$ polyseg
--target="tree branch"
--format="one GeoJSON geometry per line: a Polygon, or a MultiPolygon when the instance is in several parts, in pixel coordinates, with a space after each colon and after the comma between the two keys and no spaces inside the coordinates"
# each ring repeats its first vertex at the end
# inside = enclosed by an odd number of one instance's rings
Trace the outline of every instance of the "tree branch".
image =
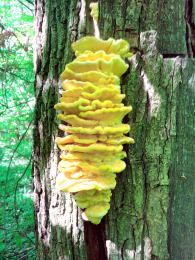
{"type": "MultiPolygon", "coordinates": [[[[31,9],[25,4],[21,1],[20,0],[16,0],[25,7],[32,12],[34,11],[31,9]]],[[[31,1],[30,3],[32,4],[31,1]]],[[[27,0],[27,2],[28,2],[28,1],[27,0]]]]}
{"type": "Polygon", "coordinates": [[[23,236],[28,238],[32,243],[34,245],[35,245],[34,241],[25,234],[22,232],[18,230],[8,229],[1,226],[0,229],[6,231],[17,233],[18,233],[23,236]]]}
{"type": "MultiPolygon", "coordinates": [[[[29,83],[32,84],[33,82],[27,80],[19,76],[18,75],[8,71],[6,71],[6,73],[10,73],[8,74],[15,76],[13,77],[17,77],[24,81],[29,83]]],[[[4,72],[4,69],[2,68],[0,68],[1,71],[4,72]]]]}
{"type": "MultiPolygon", "coordinates": [[[[5,226],[5,222],[6,208],[6,202],[7,190],[7,186],[8,176],[12,161],[15,154],[15,153],[22,142],[29,129],[32,122],[33,121],[31,121],[28,126],[26,130],[20,139],[16,147],[13,152],[11,157],[9,163],[5,176],[6,176],[5,179],[4,195],[3,208],[3,222],[5,226]]],[[[4,232],[4,241],[6,247],[6,232],[4,232]]]]}
{"type": "Polygon", "coordinates": [[[31,164],[32,159],[32,155],[31,155],[28,163],[24,171],[17,181],[16,182],[15,188],[14,191],[14,204],[13,202],[14,206],[14,216],[16,221],[17,227],[18,230],[18,225],[19,225],[18,221],[18,217],[16,213],[16,205],[17,201],[16,196],[18,185],[20,181],[24,176],[28,169],[31,164]]]}
{"type": "Polygon", "coordinates": [[[34,6],[34,2],[29,1],[31,0],[26,0],[28,3],[34,6]]]}
{"type": "MultiPolygon", "coordinates": [[[[27,103],[32,101],[35,99],[33,98],[29,99],[28,101],[22,102],[13,106],[9,107],[9,105],[7,108],[5,105],[1,104],[1,105],[6,107],[4,111],[1,112],[0,115],[4,114],[7,110],[8,109],[14,108],[24,104],[28,104],[27,103]]],[[[31,109],[31,111],[32,111],[32,110],[31,109]]]]}

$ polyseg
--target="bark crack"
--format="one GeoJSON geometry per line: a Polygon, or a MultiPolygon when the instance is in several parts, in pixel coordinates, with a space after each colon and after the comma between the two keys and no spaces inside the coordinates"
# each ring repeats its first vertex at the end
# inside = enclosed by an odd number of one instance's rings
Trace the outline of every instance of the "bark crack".
{"type": "MultiPolygon", "coordinates": [[[[147,226],[146,214],[147,206],[148,189],[147,184],[147,171],[145,159],[145,150],[143,150],[142,157],[142,167],[143,173],[144,193],[143,191],[144,196],[143,203],[144,201],[143,210],[143,227],[141,235],[141,260],[144,260],[144,238],[147,226]]],[[[145,118],[146,122],[148,121],[149,107],[150,106],[149,101],[149,97],[147,93],[147,98],[145,108],[145,118]]],[[[145,137],[144,139],[144,144],[145,142],[145,137]]],[[[145,145],[144,146],[145,148],[145,145]]]]}
{"type": "Polygon", "coordinates": [[[124,253],[125,247],[126,242],[130,239],[128,238],[125,240],[124,241],[121,248],[121,259],[124,260],[125,259],[124,257],[125,251],[124,253]]]}
{"type": "Polygon", "coordinates": [[[122,8],[123,14],[123,20],[122,31],[125,31],[126,19],[126,13],[128,5],[129,0],[125,0],[125,2],[123,4],[123,10],[122,8]]]}
{"type": "Polygon", "coordinates": [[[84,222],[84,230],[85,240],[87,252],[87,260],[107,260],[106,240],[105,235],[105,224],[103,219],[99,225],[95,225],[89,222],[84,222]]]}
{"type": "Polygon", "coordinates": [[[186,22],[186,43],[187,53],[189,58],[191,57],[195,57],[195,23],[193,21],[193,0],[186,0],[185,3],[185,13],[184,18],[186,22]]]}

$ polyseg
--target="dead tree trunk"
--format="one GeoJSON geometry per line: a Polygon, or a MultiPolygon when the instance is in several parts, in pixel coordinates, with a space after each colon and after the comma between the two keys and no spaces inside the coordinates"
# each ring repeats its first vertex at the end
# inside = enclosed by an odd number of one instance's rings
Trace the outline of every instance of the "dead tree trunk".
{"type": "Polygon", "coordinates": [[[35,88],[37,101],[35,111],[34,146],[34,165],[33,169],[34,183],[34,204],[37,253],[37,259],[86,259],[90,260],[153,259],[192,260],[195,256],[194,204],[195,200],[194,186],[195,152],[195,59],[195,40],[194,23],[195,1],[189,0],[172,0],[168,1],[146,0],[112,0],[107,1],[99,0],[99,24],[101,37],[105,39],[110,37],[123,38],[130,42],[132,51],[136,54],[129,61],[130,66],[128,71],[122,78],[122,90],[126,95],[125,104],[133,105],[133,112],[124,120],[131,125],[130,136],[136,140],[134,145],[124,146],[128,156],[126,160],[127,169],[117,177],[117,186],[113,193],[109,214],[104,219],[100,225],[96,226],[87,222],[83,223],[80,212],[70,194],[60,192],[55,189],[59,152],[55,144],[55,137],[59,134],[57,128],[56,113],[53,107],[57,102],[59,93],[59,76],[66,64],[73,59],[73,53],[70,48],[70,43],[85,35],[93,35],[92,19],[89,14],[89,1],[70,0],[48,1],[36,0],[35,5],[35,24],[36,34],[35,57],[35,88]]]}

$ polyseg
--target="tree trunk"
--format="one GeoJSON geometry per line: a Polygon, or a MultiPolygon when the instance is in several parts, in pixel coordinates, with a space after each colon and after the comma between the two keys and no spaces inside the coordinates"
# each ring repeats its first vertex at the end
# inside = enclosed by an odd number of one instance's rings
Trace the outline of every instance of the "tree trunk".
{"type": "Polygon", "coordinates": [[[135,143],[124,147],[128,155],[126,162],[127,166],[125,171],[117,175],[117,186],[113,192],[110,211],[100,224],[96,226],[81,219],[81,212],[69,193],[59,192],[55,187],[59,154],[55,141],[56,136],[63,134],[57,130],[56,112],[53,107],[57,102],[59,94],[59,75],[64,70],[65,64],[73,60],[73,53],[70,48],[72,42],[86,35],[93,35],[93,26],[89,8],[90,1],[80,0],[70,0],[48,1],[36,0],[35,5],[36,36],[35,57],[35,89],[37,101],[35,111],[34,146],[34,204],[37,253],[37,259],[83,259],[94,260],[159,259],[190,260],[195,258],[194,204],[195,200],[194,189],[195,147],[195,120],[194,116],[195,108],[195,59],[195,38],[194,25],[195,1],[189,0],[173,0],[167,1],[147,0],[107,1],[99,0],[99,25],[101,37],[105,39],[112,37],[116,39],[123,38],[130,42],[132,51],[136,54],[129,60],[130,68],[121,79],[122,91],[127,95],[124,101],[125,105],[132,104],[133,110],[125,119],[131,126],[130,136],[135,139],[135,143]]]}

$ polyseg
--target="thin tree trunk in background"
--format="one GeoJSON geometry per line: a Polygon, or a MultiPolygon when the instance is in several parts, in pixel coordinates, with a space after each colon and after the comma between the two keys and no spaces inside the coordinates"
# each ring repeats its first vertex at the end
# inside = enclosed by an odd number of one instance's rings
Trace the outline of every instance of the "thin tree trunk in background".
{"type": "Polygon", "coordinates": [[[195,136],[195,82],[194,39],[195,2],[191,0],[150,1],[130,0],[125,1],[115,0],[109,1],[99,0],[99,24],[101,37],[105,39],[110,37],[126,39],[131,45],[131,49],[136,53],[129,61],[129,69],[121,80],[122,90],[126,95],[124,103],[133,105],[133,111],[125,119],[131,126],[130,136],[135,139],[135,144],[124,147],[128,155],[126,161],[127,167],[125,171],[117,175],[117,185],[113,193],[109,214],[105,217],[100,225],[96,226],[82,221],[81,214],[70,194],[57,191],[55,185],[59,152],[55,143],[55,137],[62,134],[57,128],[56,112],[53,107],[57,102],[59,94],[59,75],[64,70],[65,64],[71,61],[74,57],[70,47],[72,42],[86,35],[93,35],[92,19],[89,14],[89,1],[70,0],[48,1],[37,0],[35,4],[36,37],[35,56],[35,87],[37,102],[35,110],[34,147],[34,197],[36,240],[37,246],[37,259],[83,259],[96,260],[157,259],[190,260],[195,258],[194,202],[195,136]]]}

